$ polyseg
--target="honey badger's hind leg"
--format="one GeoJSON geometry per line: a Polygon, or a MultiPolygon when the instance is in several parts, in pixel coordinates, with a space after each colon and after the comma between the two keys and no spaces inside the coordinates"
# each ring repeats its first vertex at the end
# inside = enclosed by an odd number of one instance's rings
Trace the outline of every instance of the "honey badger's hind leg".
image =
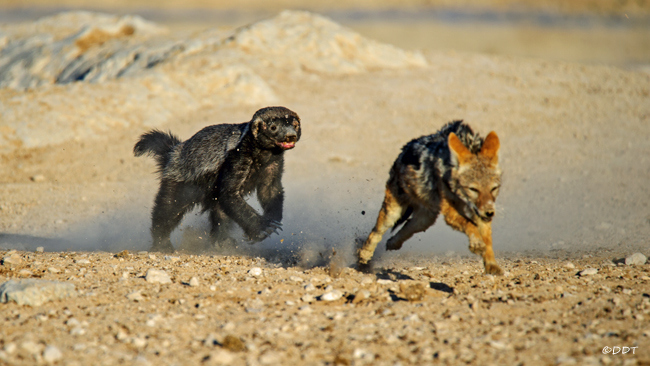
{"type": "Polygon", "coordinates": [[[381,241],[383,234],[394,226],[402,216],[407,208],[401,205],[388,187],[387,187],[384,201],[380,210],[375,227],[373,229],[358,252],[358,263],[361,267],[367,265],[373,257],[377,244],[381,241]]]}
{"type": "Polygon", "coordinates": [[[236,242],[230,235],[233,222],[215,201],[210,209],[209,215],[211,226],[211,230],[210,235],[213,247],[218,248],[232,248],[236,246],[236,242]]]}
{"type": "Polygon", "coordinates": [[[435,212],[423,207],[415,207],[411,216],[400,230],[386,242],[386,250],[397,250],[401,248],[404,242],[412,237],[416,233],[425,231],[436,222],[439,211],[435,212]]]}
{"type": "Polygon", "coordinates": [[[151,232],[153,240],[151,251],[164,252],[173,252],[174,248],[171,242],[170,237],[171,232],[175,229],[182,220],[183,216],[197,204],[200,193],[197,187],[187,184],[166,179],[162,179],[160,188],[155,200],[152,212],[152,223],[151,232]]]}

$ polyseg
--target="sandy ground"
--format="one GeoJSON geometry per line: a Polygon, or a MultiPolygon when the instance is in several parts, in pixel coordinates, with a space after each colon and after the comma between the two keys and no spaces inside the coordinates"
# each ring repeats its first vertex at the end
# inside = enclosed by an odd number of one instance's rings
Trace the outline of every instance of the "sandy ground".
{"type": "MultiPolygon", "coordinates": [[[[63,355],[54,361],[65,365],[104,364],[386,364],[611,364],[640,365],[650,363],[650,265],[626,266],[618,260],[638,251],[650,255],[650,144],[650,74],[613,67],[494,55],[424,50],[429,67],[403,70],[380,70],[353,75],[288,74],[279,68],[255,69],[275,90],[280,104],[295,110],[303,118],[303,138],[286,156],[284,232],[250,248],[243,243],[235,252],[196,253],[207,219],[194,214],[173,237],[181,251],[170,257],[148,252],[148,217],[156,187],[153,160],[132,157],[132,145],[145,126],[117,128],[96,139],[34,149],[20,149],[0,156],[0,244],[2,257],[14,257],[0,268],[0,281],[30,277],[72,282],[80,296],[30,308],[11,303],[1,305],[0,359],[9,364],[45,363],[45,346],[56,346],[63,355]],[[373,228],[389,167],[402,145],[412,138],[431,133],[451,119],[463,119],[483,134],[494,129],[502,139],[501,163],[505,172],[494,231],[497,260],[508,273],[501,277],[483,276],[479,259],[468,253],[466,239],[440,223],[407,242],[400,253],[377,252],[377,274],[362,274],[351,269],[353,242],[373,228]],[[144,279],[150,268],[162,269],[171,275],[172,284],[151,284],[144,279]],[[634,353],[603,354],[603,347],[637,347],[634,353]],[[329,302],[320,296],[336,292],[343,297],[329,302]],[[599,270],[594,276],[577,274],[588,267],[599,270]],[[40,245],[46,253],[33,253],[40,245]]],[[[219,104],[202,109],[162,125],[186,139],[207,124],[247,121],[257,107],[219,104]]],[[[20,92],[4,93],[6,99],[20,92]]]]}

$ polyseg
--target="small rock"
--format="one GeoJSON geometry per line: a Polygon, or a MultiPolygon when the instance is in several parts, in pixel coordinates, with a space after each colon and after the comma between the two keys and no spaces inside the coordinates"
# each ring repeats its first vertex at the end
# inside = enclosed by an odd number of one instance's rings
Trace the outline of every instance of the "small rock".
{"type": "Polygon", "coordinates": [[[303,282],[303,279],[301,277],[295,276],[291,276],[289,279],[294,282],[303,282]]]}
{"type": "Polygon", "coordinates": [[[567,262],[564,266],[565,268],[570,269],[574,269],[575,267],[575,265],[571,262],[567,262]]]}
{"type": "Polygon", "coordinates": [[[145,279],[147,282],[152,283],[156,283],[167,284],[172,282],[170,277],[165,271],[161,270],[153,269],[149,269],[146,274],[145,279]]]}
{"type": "Polygon", "coordinates": [[[403,321],[410,322],[420,322],[421,320],[417,314],[410,314],[412,315],[405,316],[403,319],[403,321]]]}
{"type": "Polygon", "coordinates": [[[199,281],[196,277],[192,277],[189,281],[188,283],[190,287],[198,287],[200,285],[199,281]]]}
{"type": "Polygon", "coordinates": [[[585,276],[589,276],[594,275],[598,273],[598,270],[594,268],[588,268],[580,272],[579,271],[579,275],[582,277],[585,276]]]}
{"type": "Polygon", "coordinates": [[[70,283],[61,282],[36,279],[25,279],[17,281],[11,280],[0,285],[0,302],[14,301],[20,305],[39,306],[46,302],[57,299],[62,299],[68,297],[76,296],[75,285],[70,283]]]}
{"type": "Polygon", "coordinates": [[[135,337],[132,339],[132,343],[134,347],[139,348],[143,348],[146,346],[147,342],[148,341],[144,338],[139,337],[135,337]]]}
{"type": "Polygon", "coordinates": [[[142,295],[140,291],[135,291],[126,295],[127,299],[132,300],[130,301],[140,302],[144,300],[144,296],[142,295]]]}
{"type": "Polygon", "coordinates": [[[180,261],[180,257],[175,256],[171,256],[167,255],[165,257],[164,255],[164,260],[169,261],[175,262],[180,261]]]}
{"type": "Polygon", "coordinates": [[[404,282],[400,282],[400,288],[401,296],[409,301],[421,301],[423,298],[426,290],[423,284],[418,282],[412,283],[404,282]]]}
{"type": "Polygon", "coordinates": [[[333,290],[323,294],[320,296],[320,300],[325,301],[334,301],[339,299],[343,296],[343,292],[339,290],[333,290]]]}
{"type": "Polygon", "coordinates": [[[304,305],[306,306],[303,306],[298,309],[298,313],[303,315],[307,315],[312,313],[313,311],[313,309],[308,305],[304,305]]]}
{"type": "Polygon", "coordinates": [[[301,297],[301,301],[306,302],[311,302],[315,301],[315,297],[313,295],[309,294],[306,294],[301,297]]]}
{"type": "Polygon", "coordinates": [[[262,275],[262,269],[258,267],[253,267],[255,268],[251,268],[248,272],[249,275],[254,277],[258,277],[258,276],[262,275]]]}
{"type": "Polygon", "coordinates": [[[20,264],[22,262],[22,258],[16,253],[6,256],[2,259],[2,263],[4,266],[8,266],[20,264]]]}
{"type": "Polygon", "coordinates": [[[264,365],[276,365],[281,364],[281,356],[278,352],[272,351],[268,351],[263,354],[259,357],[259,362],[264,365]]]}
{"type": "Polygon", "coordinates": [[[305,286],[304,287],[305,291],[310,292],[315,290],[317,288],[312,284],[311,283],[305,286]]]}
{"type": "Polygon", "coordinates": [[[34,182],[41,182],[45,181],[45,176],[42,174],[37,174],[35,175],[30,177],[30,180],[34,182]]]}
{"type": "Polygon", "coordinates": [[[124,250],[116,254],[115,255],[116,258],[127,258],[129,257],[129,253],[128,250],[124,250]]]}
{"type": "Polygon", "coordinates": [[[48,272],[53,273],[59,273],[60,271],[60,270],[54,267],[48,267],[48,272]]]}
{"type": "Polygon", "coordinates": [[[647,257],[641,253],[637,252],[625,258],[625,264],[628,265],[643,265],[647,262],[647,257]]]}
{"type": "Polygon", "coordinates": [[[355,294],[353,301],[355,304],[361,301],[370,297],[370,291],[366,290],[367,289],[362,289],[355,294]]]}
{"type": "Polygon", "coordinates": [[[40,246],[41,247],[37,247],[35,251],[35,252],[39,253],[43,253],[44,251],[44,247],[40,246]]]}
{"type": "Polygon", "coordinates": [[[74,261],[77,264],[90,264],[90,261],[87,259],[79,259],[74,261]]]}
{"type": "Polygon", "coordinates": [[[40,344],[30,341],[26,341],[22,343],[21,344],[21,348],[31,355],[35,355],[40,353],[42,348],[40,344]]]}
{"type": "Polygon", "coordinates": [[[221,349],[214,351],[209,354],[209,361],[211,364],[222,365],[228,365],[233,363],[234,359],[234,355],[230,351],[222,349],[221,349]]]}
{"type": "Polygon", "coordinates": [[[14,343],[8,342],[10,343],[5,343],[4,347],[4,351],[8,353],[8,354],[12,354],[17,348],[16,344],[14,343]]]}
{"type": "Polygon", "coordinates": [[[388,284],[392,284],[393,282],[392,280],[384,279],[377,279],[376,283],[384,285],[388,284]]]}
{"type": "Polygon", "coordinates": [[[240,338],[233,335],[226,335],[222,343],[223,348],[233,352],[239,352],[247,350],[245,345],[240,338]]]}

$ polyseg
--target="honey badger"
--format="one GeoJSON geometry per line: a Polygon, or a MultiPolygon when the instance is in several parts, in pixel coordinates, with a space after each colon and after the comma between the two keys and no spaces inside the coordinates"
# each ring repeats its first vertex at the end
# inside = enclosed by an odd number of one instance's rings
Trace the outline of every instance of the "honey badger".
{"type": "Polygon", "coordinates": [[[234,241],[229,234],[233,222],[239,225],[251,242],[259,242],[281,228],[283,210],[284,192],[281,180],[283,172],[285,151],[294,148],[301,135],[300,120],[296,113],[284,107],[267,107],[257,111],[249,122],[237,124],[220,124],[206,127],[184,142],[169,132],[154,130],[142,135],[134,147],[134,156],[149,155],[156,159],[160,179],[160,187],[154,202],[151,232],[153,240],[151,251],[173,252],[174,248],[170,239],[171,232],[178,226],[184,215],[198,205],[202,206],[202,212],[208,212],[211,225],[211,240],[218,245],[233,245],[234,241]],[[263,211],[262,216],[244,200],[249,195],[255,190],[263,211]]]}

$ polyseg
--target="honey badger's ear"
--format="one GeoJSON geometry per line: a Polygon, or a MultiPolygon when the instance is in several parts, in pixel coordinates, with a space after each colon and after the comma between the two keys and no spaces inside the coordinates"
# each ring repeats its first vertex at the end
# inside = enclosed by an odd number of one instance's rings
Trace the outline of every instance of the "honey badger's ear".
{"type": "Polygon", "coordinates": [[[479,154],[489,160],[491,165],[498,165],[498,153],[500,146],[500,142],[498,137],[496,133],[492,130],[487,136],[484,141],[483,145],[479,154]]]}
{"type": "Polygon", "coordinates": [[[257,116],[256,118],[255,116],[251,123],[251,132],[256,139],[260,130],[260,129],[264,129],[266,128],[266,124],[264,120],[261,117],[257,116]]]}
{"type": "Polygon", "coordinates": [[[464,164],[468,162],[472,155],[470,151],[464,146],[458,137],[455,133],[450,133],[448,140],[448,144],[451,155],[451,161],[454,166],[459,166],[464,164]]]}

